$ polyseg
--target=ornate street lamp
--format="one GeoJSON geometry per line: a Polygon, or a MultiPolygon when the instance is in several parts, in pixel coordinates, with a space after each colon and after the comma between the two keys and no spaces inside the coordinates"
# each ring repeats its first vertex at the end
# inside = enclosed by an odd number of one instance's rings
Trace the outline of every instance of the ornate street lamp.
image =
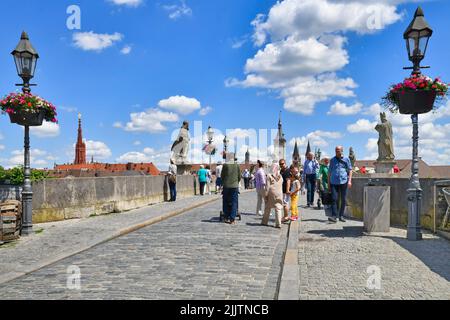
{"type": "MultiPolygon", "coordinates": [[[[413,144],[411,174],[410,184],[407,191],[408,197],[408,221],[407,236],[408,240],[416,241],[422,239],[420,220],[420,216],[422,197],[422,190],[420,185],[419,176],[418,142],[419,142],[418,129],[418,112],[411,114],[413,129],[413,144]]],[[[412,74],[419,75],[421,74],[420,68],[430,68],[420,66],[421,61],[424,59],[428,45],[429,40],[432,35],[433,31],[425,20],[423,10],[418,6],[413,20],[408,27],[404,34],[404,38],[407,46],[409,60],[413,63],[413,67],[403,68],[406,69],[413,69],[412,74]]]]}
{"type": "Polygon", "coordinates": [[[409,67],[404,69],[413,69],[413,74],[420,74],[420,68],[430,68],[428,67],[421,67],[420,64],[423,59],[424,59],[428,45],[429,40],[432,35],[433,31],[430,27],[426,21],[424,17],[424,13],[420,6],[416,11],[414,18],[408,27],[404,34],[404,38],[406,42],[409,59],[413,63],[413,67],[409,67]]]}
{"type": "Polygon", "coordinates": [[[225,136],[223,141],[224,149],[223,154],[223,158],[225,161],[227,157],[226,156],[227,151],[229,142],[229,140],[227,136],[225,136]]]}
{"type": "MultiPolygon", "coordinates": [[[[22,32],[20,41],[15,49],[11,54],[13,55],[18,75],[22,78],[23,82],[22,84],[18,84],[17,86],[22,86],[22,91],[25,93],[31,93],[30,86],[34,86],[29,82],[34,76],[39,55],[32,45],[26,32],[22,32]]],[[[29,125],[25,125],[24,152],[24,184],[22,193],[23,209],[22,229],[21,232],[22,235],[28,235],[33,232],[32,215],[32,198],[33,194],[31,185],[30,150],[29,125]]]]}
{"type": "Polygon", "coordinates": [[[22,86],[23,93],[28,93],[31,91],[30,88],[30,81],[34,76],[39,55],[32,45],[26,32],[22,32],[21,38],[16,48],[11,54],[13,55],[18,75],[22,78],[24,84],[19,84],[16,86],[22,86]]]}

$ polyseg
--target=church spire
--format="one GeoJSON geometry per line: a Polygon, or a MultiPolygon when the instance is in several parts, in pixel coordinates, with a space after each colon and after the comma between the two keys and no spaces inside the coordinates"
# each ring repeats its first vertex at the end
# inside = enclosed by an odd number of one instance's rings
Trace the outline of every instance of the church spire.
{"type": "Polygon", "coordinates": [[[308,139],[308,143],[305,156],[306,157],[311,151],[310,141],[308,139]]]}
{"type": "Polygon", "coordinates": [[[76,146],[75,151],[75,159],[74,164],[86,164],[86,146],[84,142],[83,143],[82,128],[82,117],[80,112],[78,115],[78,134],[76,146]]]}

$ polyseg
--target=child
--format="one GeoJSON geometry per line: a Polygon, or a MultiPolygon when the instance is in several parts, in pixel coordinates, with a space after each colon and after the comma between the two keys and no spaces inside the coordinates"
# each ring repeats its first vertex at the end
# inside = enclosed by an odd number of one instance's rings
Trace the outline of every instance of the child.
{"type": "Polygon", "coordinates": [[[301,186],[300,184],[298,170],[297,168],[294,168],[291,173],[290,193],[291,199],[291,216],[290,220],[293,221],[297,221],[298,219],[298,197],[301,186]]]}

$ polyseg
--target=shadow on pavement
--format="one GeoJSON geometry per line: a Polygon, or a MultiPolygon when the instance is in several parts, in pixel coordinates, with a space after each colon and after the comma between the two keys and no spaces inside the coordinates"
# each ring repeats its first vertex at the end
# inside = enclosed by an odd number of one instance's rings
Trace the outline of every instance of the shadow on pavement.
{"type": "Polygon", "coordinates": [[[316,219],[302,219],[303,222],[320,222],[324,223],[328,222],[328,220],[316,219]]]}
{"type": "Polygon", "coordinates": [[[428,268],[448,281],[450,281],[450,242],[444,239],[425,239],[421,241],[410,241],[404,238],[388,236],[382,236],[380,237],[390,239],[415,256],[423,262],[428,268]]]}
{"type": "Polygon", "coordinates": [[[210,223],[223,223],[222,220],[221,222],[219,217],[214,217],[208,220],[201,220],[201,222],[210,223]]]}
{"type": "Polygon", "coordinates": [[[332,238],[340,238],[349,237],[353,238],[362,237],[363,235],[363,227],[356,226],[352,226],[348,227],[344,226],[342,229],[328,230],[311,230],[306,233],[321,235],[325,237],[332,238]]]}

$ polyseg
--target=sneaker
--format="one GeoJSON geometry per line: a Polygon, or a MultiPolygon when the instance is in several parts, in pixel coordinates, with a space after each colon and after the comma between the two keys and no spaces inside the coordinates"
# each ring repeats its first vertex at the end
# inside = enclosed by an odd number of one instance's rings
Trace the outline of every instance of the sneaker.
{"type": "Polygon", "coordinates": [[[260,210],[257,214],[259,216],[263,216],[263,214],[260,210]]]}
{"type": "Polygon", "coordinates": [[[298,217],[291,217],[290,220],[293,221],[298,221],[298,217]]]}
{"type": "Polygon", "coordinates": [[[340,220],[338,221],[342,222],[346,222],[346,220],[342,217],[338,219],[340,220]]]}
{"type": "Polygon", "coordinates": [[[224,222],[228,224],[230,223],[230,220],[227,218],[226,219],[225,217],[224,222]]]}
{"type": "Polygon", "coordinates": [[[276,225],[275,228],[280,229],[281,229],[281,225],[276,225]]]}
{"type": "Polygon", "coordinates": [[[329,222],[336,223],[337,222],[336,218],[332,217],[329,217],[328,220],[329,222]]]}

